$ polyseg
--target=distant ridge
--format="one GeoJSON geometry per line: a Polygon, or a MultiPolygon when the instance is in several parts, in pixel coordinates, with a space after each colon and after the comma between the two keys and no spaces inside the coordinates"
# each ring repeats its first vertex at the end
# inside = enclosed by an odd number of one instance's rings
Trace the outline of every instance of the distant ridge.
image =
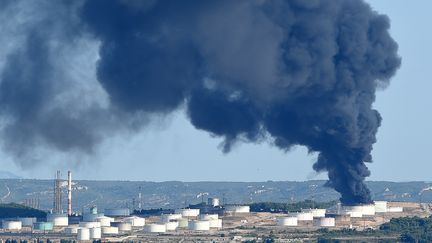
{"type": "Polygon", "coordinates": [[[0,170],[0,179],[22,179],[22,177],[16,175],[8,171],[6,171],[0,170]]]}

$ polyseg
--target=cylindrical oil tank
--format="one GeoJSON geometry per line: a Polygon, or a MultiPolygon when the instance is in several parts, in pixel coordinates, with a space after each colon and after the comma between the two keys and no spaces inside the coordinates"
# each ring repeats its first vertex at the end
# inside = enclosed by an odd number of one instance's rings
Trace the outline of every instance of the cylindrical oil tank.
{"type": "Polygon", "coordinates": [[[219,229],[222,228],[222,219],[212,219],[208,220],[209,222],[209,227],[211,228],[215,228],[219,229]]]}
{"type": "Polygon", "coordinates": [[[162,233],[166,232],[166,225],[164,224],[149,224],[144,226],[144,231],[150,233],[162,233]]]}
{"type": "Polygon", "coordinates": [[[114,220],[114,218],[109,217],[105,216],[101,216],[96,219],[96,222],[99,222],[101,227],[107,227],[111,225],[111,222],[115,221],[114,220]]]}
{"type": "Polygon", "coordinates": [[[249,213],[250,211],[250,206],[244,205],[229,205],[225,206],[225,212],[230,213],[249,213]]]}
{"type": "Polygon", "coordinates": [[[100,222],[80,222],[79,225],[80,227],[91,228],[100,228],[101,226],[100,222]]]}
{"type": "Polygon", "coordinates": [[[81,241],[90,240],[90,229],[86,228],[79,228],[77,232],[77,239],[81,241]]]}
{"type": "Polygon", "coordinates": [[[325,217],[320,217],[318,218],[314,218],[313,222],[313,226],[320,227],[334,227],[335,225],[335,218],[325,217]]]}
{"type": "Polygon", "coordinates": [[[220,201],[219,198],[208,198],[208,205],[215,207],[216,207],[220,205],[220,201]]]}
{"type": "Polygon", "coordinates": [[[91,228],[90,231],[90,238],[93,239],[100,239],[101,237],[101,228],[97,228],[97,227],[95,228],[91,228]]]}
{"type": "Polygon", "coordinates": [[[296,226],[298,225],[298,221],[297,217],[280,217],[282,218],[277,218],[277,225],[280,226],[296,226]]]}
{"type": "Polygon", "coordinates": [[[387,201],[374,201],[375,208],[375,212],[378,213],[383,213],[387,212],[387,201]]]}
{"type": "Polygon", "coordinates": [[[31,226],[29,227],[33,226],[34,223],[38,221],[37,220],[35,217],[21,217],[16,220],[22,221],[21,222],[23,227],[24,226],[31,226]]]}
{"type": "Polygon", "coordinates": [[[48,222],[52,222],[54,226],[68,226],[68,218],[67,214],[47,214],[47,220],[48,222]]]}
{"type": "Polygon", "coordinates": [[[118,227],[115,227],[109,226],[107,227],[102,227],[101,230],[103,234],[110,235],[115,235],[119,233],[118,227]]]}
{"type": "Polygon", "coordinates": [[[176,209],[175,212],[177,214],[181,214],[183,218],[184,217],[197,217],[199,215],[200,211],[200,209],[192,209],[187,208],[183,209],[176,209]]]}
{"type": "Polygon", "coordinates": [[[33,224],[33,230],[48,231],[53,230],[54,224],[51,222],[37,222],[33,224]]]}
{"type": "Polygon", "coordinates": [[[79,227],[75,227],[73,226],[71,227],[67,227],[64,229],[64,233],[67,234],[77,234],[78,232],[79,227]]]}
{"type": "Polygon", "coordinates": [[[6,220],[2,221],[2,228],[6,230],[21,230],[22,228],[22,222],[17,220],[6,220]]]}
{"type": "Polygon", "coordinates": [[[189,228],[190,230],[199,231],[206,231],[210,230],[210,226],[209,221],[193,220],[189,222],[189,228]]]}
{"type": "Polygon", "coordinates": [[[134,216],[130,217],[129,217],[124,220],[124,221],[129,223],[133,226],[131,227],[143,227],[145,224],[145,218],[134,216]]]}
{"type": "Polygon", "coordinates": [[[290,213],[289,216],[292,217],[296,217],[298,221],[312,221],[313,219],[313,214],[311,213],[302,212],[298,212],[296,213],[290,213]]]}
{"type": "Polygon", "coordinates": [[[181,218],[176,221],[179,223],[178,228],[188,228],[189,220],[184,218],[181,218]]]}
{"type": "Polygon", "coordinates": [[[161,220],[159,220],[163,223],[169,222],[175,220],[182,218],[182,214],[164,214],[162,215],[161,216],[161,220]]]}
{"type": "Polygon", "coordinates": [[[218,214],[200,214],[199,216],[199,220],[207,220],[218,219],[218,214]]]}
{"type": "Polygon", "coordinates": [[[105,209],[104,211],[104,215],[108,216],[117,217],[123,217],[130,216],[130,210],[127,208],[117,208],[113,209],[105,209]]]}
{"type": "Polygon", "coordinates": [[[166,229],[168,231],[173,231],[177,229],[179,224],[177,221],[172,221],[165,223],[166,229]]]}
{"type": "Polygon", "coordinates": [[[111,222],[111,226],[118,227],[118,230],[121,231],[131,231],[132,229],[132,225],[130,223],[126,222],[111,222]]]}
{"type": "MultiPolygon", "coordinates": [[[[359,212],[364,216],[371,216],[375,215],[375,205],[373,204],[364,204],[360,205],[355,205],[345,206],[343,207],[343,211],[348,212],[359,212]]],[[[351,217],[353,217],[352,215],[351,217]]]]}
{"type": "Polygon", "coordinates": [[[325,217],[326,211],[326,209],[302,209],[302,212],[307,213],[312,213],[313,215],[313,217],[325,217]]]}

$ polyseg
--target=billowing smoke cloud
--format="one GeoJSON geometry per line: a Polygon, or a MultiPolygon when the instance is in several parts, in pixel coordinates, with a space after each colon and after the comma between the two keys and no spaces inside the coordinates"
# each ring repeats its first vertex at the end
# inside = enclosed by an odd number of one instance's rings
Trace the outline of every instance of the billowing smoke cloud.
{"type": "Polygon", "coordinates": [[[1,52],[0,114],[3,119],[2,134],[3,143],[14,155],[28,154],[33,146],[48,146],[61,151],[91,152],[109,131],[140,127],[146,119],[154,114],[167,114],[185,105],[191,122],[196,128],[224,138],[223,150],[228,152],[237,141],[256,142],[269,141],[287,152],[293,145],[302,145],[319,154],[314,170],[328,172],[330,186],[341,193],[341,201],[346,204],[371,202],[370,194],[363,181],[370,173],[364,162],[372,162],[371,151],[381,119],[379,113],[372,108],[377,87],[385,87],[400,65],[396,43],[388,33],[389,19],[377,13],[361,0],[309,1],[183,1],[93,0],[88,1],[59,1],[44,7],[28,1],[5,1],[0,17],[8,27],[1,30],[0,43],[7,52],[1,52]],[[8,37],[20,44],[9,46],[8,37]],[[38,14],[27,16],[24,11],[38,14]],[[98,90],[94,96],[90,90],[98,90]]]}

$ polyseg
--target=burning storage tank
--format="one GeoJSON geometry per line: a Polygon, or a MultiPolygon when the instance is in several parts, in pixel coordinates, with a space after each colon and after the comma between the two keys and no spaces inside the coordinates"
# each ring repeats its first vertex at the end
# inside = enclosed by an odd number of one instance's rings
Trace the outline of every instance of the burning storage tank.
{"type": "Polygon", "coordinates": [[[335,225],[335,218],[325,217],[318,217],[313,219],[313,226],[320,227],[334,227],[335,225]]]}
{"type": "Polygon", "coordinates": [[[130,210],[127,208],[116,208],[114,209],[105,209],[104,211],[104,215],[114,217],[125,217],[130,216],[130,210]]]}
{"type": "Polygon", "coordinates": [[[280,226],[298,226],[298,221],[297,217],[280,217],[282,218],[277,218],[277,225],[280,226]]]}
{"type": "Polygon", "coordinates": [[[49,213],[51,214],[47,214],[47,222],[52,222],[54,226],[68,226],[68,216],[69,215],[65,214],[49,213]]]}
{"type": "Polygon", "coordinates": [[[189,228],[190,230],[199,231],[209,231],[210,229],[210,225],[209,221],[193,220],[189,222],[189,228]]]}
{"type": "Polygon", "coordinates": [[[144,226],[144,231],[148,233],[162,233],[166,232],[167,228],[166,230],[166,225],[164,224],[148,224],[144,226]]]}
{"type": "Polygon", "coordinates": [[[22,222],[17,220],[3,220],[2,223],[2,228],[6,230],[21,230],[22,228],[22,222]]]}
{"type": "Polygon", "coordinates": [[[177,214],[181,214],[183,218],[184,217],[197,217],[199,215],[200,211],[200,209],[195,209],[186,208],[182,209],[176,209],[175,212],[177,214]]]}
{"type": "Polygon", "coordinates": [[[159,220],[163,223],[166,223],[172,221],[172,220],[176,220],[182,218],[182,214],[162,214],[161,216],[161,220],[159,220]]]}

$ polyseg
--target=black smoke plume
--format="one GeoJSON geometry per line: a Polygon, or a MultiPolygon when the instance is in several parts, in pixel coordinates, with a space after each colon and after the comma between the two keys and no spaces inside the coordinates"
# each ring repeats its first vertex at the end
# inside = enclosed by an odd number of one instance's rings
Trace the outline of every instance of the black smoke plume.
{"type": "Polygon", "coordinates": [[[371,196],[363,181],[370,173],[364,162],[372,162],[371,152],[381,120],[379,113],[372,108],[377,88],[386,86],[402,62],[397,54],[397,44],[389,35],[389,18],[372,10],[363,0],[306,1],[258,0],[237,1],[103,0],[44,2],[35,4],[30,1],[4,1],[0,15],[3,27],[0,42],[5,51],[0,53],[1,76],[0,91],[0,112],[2,119],[2,139],[6,149],[16,155],[28,154],[34,146],[46,146],[63,151],[91,152],[109,131],[140,127],[145,119],[155,114],[167,114],[186,105],[189,118],[195,127],[224,138],[223,150],[228,152],[237,141],[256,142],[269,141],[287,152],[293,145],[302,145],[319,154],[314,170],[328,172],[330,186],[341,193],[341,201],[346,204],[371,202],[371,196]],[[99,89],[102,98],[96,99],[84,88],[90,84],[99,89]],[[92,49],[98,48],[97,58],[75,58],[85,56],[92,49]],[[85,73],[95,73],[97,81],[92,83],[90,79],[85,73]],[[95,68],[83,73],[83,68],[96,62],[95,68]],[[10,47],[10,41],[20,43],[10,47]],[[77,77],[76,72],[85,74],[77,77]],[[26,11],[34,15],[25,15],[26,11]]]}

